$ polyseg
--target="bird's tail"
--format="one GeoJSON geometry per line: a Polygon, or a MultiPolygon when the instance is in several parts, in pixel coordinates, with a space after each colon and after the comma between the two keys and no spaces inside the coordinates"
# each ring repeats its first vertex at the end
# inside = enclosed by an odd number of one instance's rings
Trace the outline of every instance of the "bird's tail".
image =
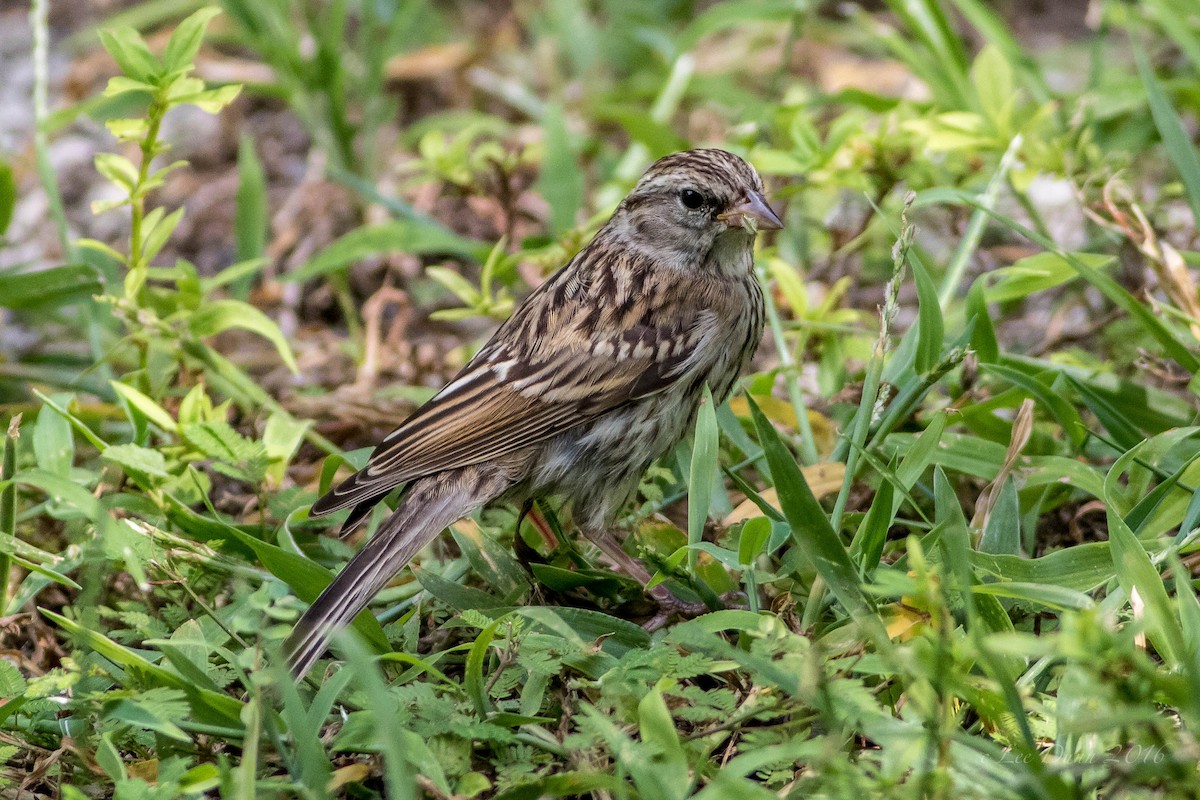
{"type": "Polygon", "coordinates": [[[410,560],[444,529],[502,493],[509,483],[498,476],[483,476],[477,467],[468,468],[426,477],[414,483],[404,497],[401,506],[386,520],[373,538],[354,556],[301,617],[285,645],[289,666],[297,678],[303,677],[325,651],[336,632],[351,622],[371,600],[410,560]]]}

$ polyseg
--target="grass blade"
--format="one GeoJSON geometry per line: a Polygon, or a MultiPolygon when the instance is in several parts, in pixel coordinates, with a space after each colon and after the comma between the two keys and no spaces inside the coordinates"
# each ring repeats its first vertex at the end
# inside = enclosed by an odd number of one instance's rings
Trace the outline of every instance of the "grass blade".
{"type": "Polygon", "coordinates": [[[787,450],[774,428],[751,398],[749,403],[754,423],[765,452],[773,482],[777,490],[782,510],[792,529],[793,539],[853,618],[862,623],[866,632],[885,637],[872,602],[862,590],[858,572],[841,541],[809,487],[797,463],[787,450]]]}
{"type": "Polygon", "coordinates": [[[1161,84],[1154,74],[1141,47],[1134,42],[1133,50],[1139,75],[1145,87],[1152,116],[1168,156],[1178,171],[1185,188],[1188,201],[1197,224],[1200,225],[1200,156],[1191,142],[1180,118],[1171,105],[1161,84]]]}
{"type": "Polygon", "coordinates": [[[711,392],[706,384],[703,390],[703,400],[697,415],[695,435],[689,474],[688,521],[688,567],[693,579],[697,578],[699,551],[696,547],[702,540],[712,497],[713,477],[717,471],[719,434],[711,392]]]}
{"type": "Polygon", "coordinates": [[[1164,351],[1188,371],[1194,373],[1200,371],[1200,359],[1184,343],[1180,342],[1147,306],[1139,301],[1112,278],[1095,269],[1061,248],[1053,241],[1005,215],[995,211],[965,193],[951,192],[961,201],[982,211],[1013,230],[1063,259],[1085,280],[1094,286],[1112,302],[1131,316],[1155,339],[1162,345],[1164,351]]]}

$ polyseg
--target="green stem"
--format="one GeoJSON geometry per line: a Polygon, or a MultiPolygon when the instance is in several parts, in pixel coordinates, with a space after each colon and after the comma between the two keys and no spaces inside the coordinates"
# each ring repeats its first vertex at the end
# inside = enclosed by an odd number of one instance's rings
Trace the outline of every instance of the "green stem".
{"type": "Polygon", "coordinates": [[[880,329],[864,380],[862,397],[854,418],[850,438],[853,445],[846,454],[846,469],[842,485],[837,496],[831,518],[831,523],[835,532],[840,530],[842,518],[861,455],[876,409],[886,357],[890,349],[892,322],[898,309],[898,295],[915,229],[907,220],[907,213],[915,197],[911,193],[905,202],[900,233],[893,250],[893,274],[886,287],[884,304],[880,312],[880,329]]]}
{"type": "Polygon", "coordinates": [[[859,460],[860,449],[866,439],[872,419],[873,411],[878,394],[884,362],[884,348],[882,340],[885,334],[881,334],[881,338],[877,345],[868,366],[868,371],[863,384],[863,391],[859,407],[854,418],[854,426],[851,432],[851,441],[859,446],[851,448],[847,454],[845,476],[831,515],[831,521],[834,531],[839,531],[845,507],[859,460]]]}
{"type": "Polygon", "coordinates": [[[32,57],[34,74],[33,101],[35,122],[34,133],[34,147],[38,174],[46,193],[60,246],[69,259],[74,260],[75,249],[71,240],[65,210],[56,180],[55,173],[50,161],[46,131],[48,71],[48,12],[49,0],[32,0],[29,17],[32,34],[32,57]]]}
{"type": "Polygon", "coordinates": [[[973,213],[956,253],[948,267],[938,294],[939,304],[944,312],[962,280],[971,257],[978,247],[989,215],[985,209],[989,210],[994,207],[1001,188],[1007,182],[1007,177],[1016,161],[1023,139],[1023,135],[1018,133],[1011,141],[996,170],[979,200],[980,207],[973,213]]]}
{"type": "Polygon", "coordinates": [[[158,136],[166,108],[165,102],[156,96],[147,111],[148,125],[147,132],[139,146],[142,156],[136,184],[130,192],[131,208],[131,236],[129,268],[134,271],[149,265],[142,265],[143,240],[142,229],[145,216],[145,185],[149,178],[151,164],[156,154],[158,136]]]}
{"type": "Polygon", "coordinates": [[[743,577],[746,588],[749,610],[753,613],[760,613],[760,605],[757,582],[754,573],[756,564],[752,563],[747,568],[743,577]]]}
{"type": "MultiPolygon", "coordinates": [[[[0,482],[9,482],[16,473],[16,442],[19,437],[19,427],[22,415],[18,414],[12,417],[8,426],[4,444],[2,463],[0,463],[0,482]]],[[[8,483],[0,492],[0,533],[15,537],[16,495],[15,485],[8,483]]],[[[8,614],[9,574],[12,566],[11,557],[8,552],[1,552],[0,557],[0,616],[8,614]]]]}
{"type": "Polygon", "coordinates": [[[339,271],[329,275],[329,281],[333,289],[336,301],[346,322],[349,336],[356,348],[356,360],[360,360],[365,357],[365,337],[364,328],[353,294],[348,277],[345,271],[339,271]]]}

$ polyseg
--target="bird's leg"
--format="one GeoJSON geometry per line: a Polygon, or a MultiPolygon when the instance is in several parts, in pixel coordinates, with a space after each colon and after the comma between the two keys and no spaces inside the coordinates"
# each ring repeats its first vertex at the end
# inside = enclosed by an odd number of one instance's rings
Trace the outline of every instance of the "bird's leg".
{"type": "Polygon", "coordinates": [[[513,539],[513,549],[519,563],[532,575],[531,564],[547,564],[547,558],[535,547],[528,543],[521,533],[521,525],[527,517],[551,554],[559,547],[560,543],[553,527],[534,499],[525,499],[520,509],[513,539]]]}
{"type": "MultiPolygon", "coordinates": [[[[652,576],[642,563],[624,551],[620,543],[607,531],[584,529],[585,536],[598,547],[615,568],[646,586],[650,581],[652,576]]],[[[689,603],[674,596],[662,582],[646,591],[659,607],[658,613],[642,626],[652,631],[662,627],[672,615],[696,616],[708,610],[704,603],[689,603]]]]}
{"type": "Polygon", "coordinates": [[[528,515],[531,522],[543,539],[548,547],[552,551],[560,545],[552,527],[542,512],[539,504],[531,500],[523,510],[523,513],[528,510],[528,515]]]}

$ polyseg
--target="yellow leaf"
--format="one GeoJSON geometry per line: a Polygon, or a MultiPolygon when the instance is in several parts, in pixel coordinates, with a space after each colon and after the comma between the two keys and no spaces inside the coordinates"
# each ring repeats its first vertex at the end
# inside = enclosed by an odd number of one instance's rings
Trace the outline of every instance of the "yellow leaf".
{"type": "Polygon", "coordinates": [[[357,762],[336,769],[331,776],[328,786],[328,791],[334,791],[350,783],[360,783],[371,776],[374,770],[371,764],[357,762]]]}
{"type": "MultiPolygon", "coordinates": [[[[789,402],[770,395],[757,395],[753,398],[768,419],[777,425],[794,432],[798,427],[794,408],[789,402]]],[[[808,408],[807,413],[810,427],[812,431],[816,446],[819,452],[827,452],[832,449],[836,432],[834,424],[829,418],[808,408]]],[[[748,402],[743,394],[729,399],[729,407],[737,417],[750,417],[748,402]]]]}
{"type": "MultiPolygon", "coordinates": [[[[845,465],[839,462],[831,462],[802,467],[802,473],[814,495],[818,500],[839,490],[844,479],[845,465]]],[[[722,522],[727,526],[761,515],[761,511],[752,500],[748,499],[738,505],[722,522]]],[[[777,508],[779,503],[776,489],[772,487],[759,494],[764,500],[777,508]]]]}
{"type": "Polygon", "coordinates": [[[928,621],[927,616],[916,610],[903,605],[895,604],[882,609],[885,613],[890,613],[890,618],[886,626],[887,635],[891,638],[906,641],[917,634],[921,625],[928,621]]]}

